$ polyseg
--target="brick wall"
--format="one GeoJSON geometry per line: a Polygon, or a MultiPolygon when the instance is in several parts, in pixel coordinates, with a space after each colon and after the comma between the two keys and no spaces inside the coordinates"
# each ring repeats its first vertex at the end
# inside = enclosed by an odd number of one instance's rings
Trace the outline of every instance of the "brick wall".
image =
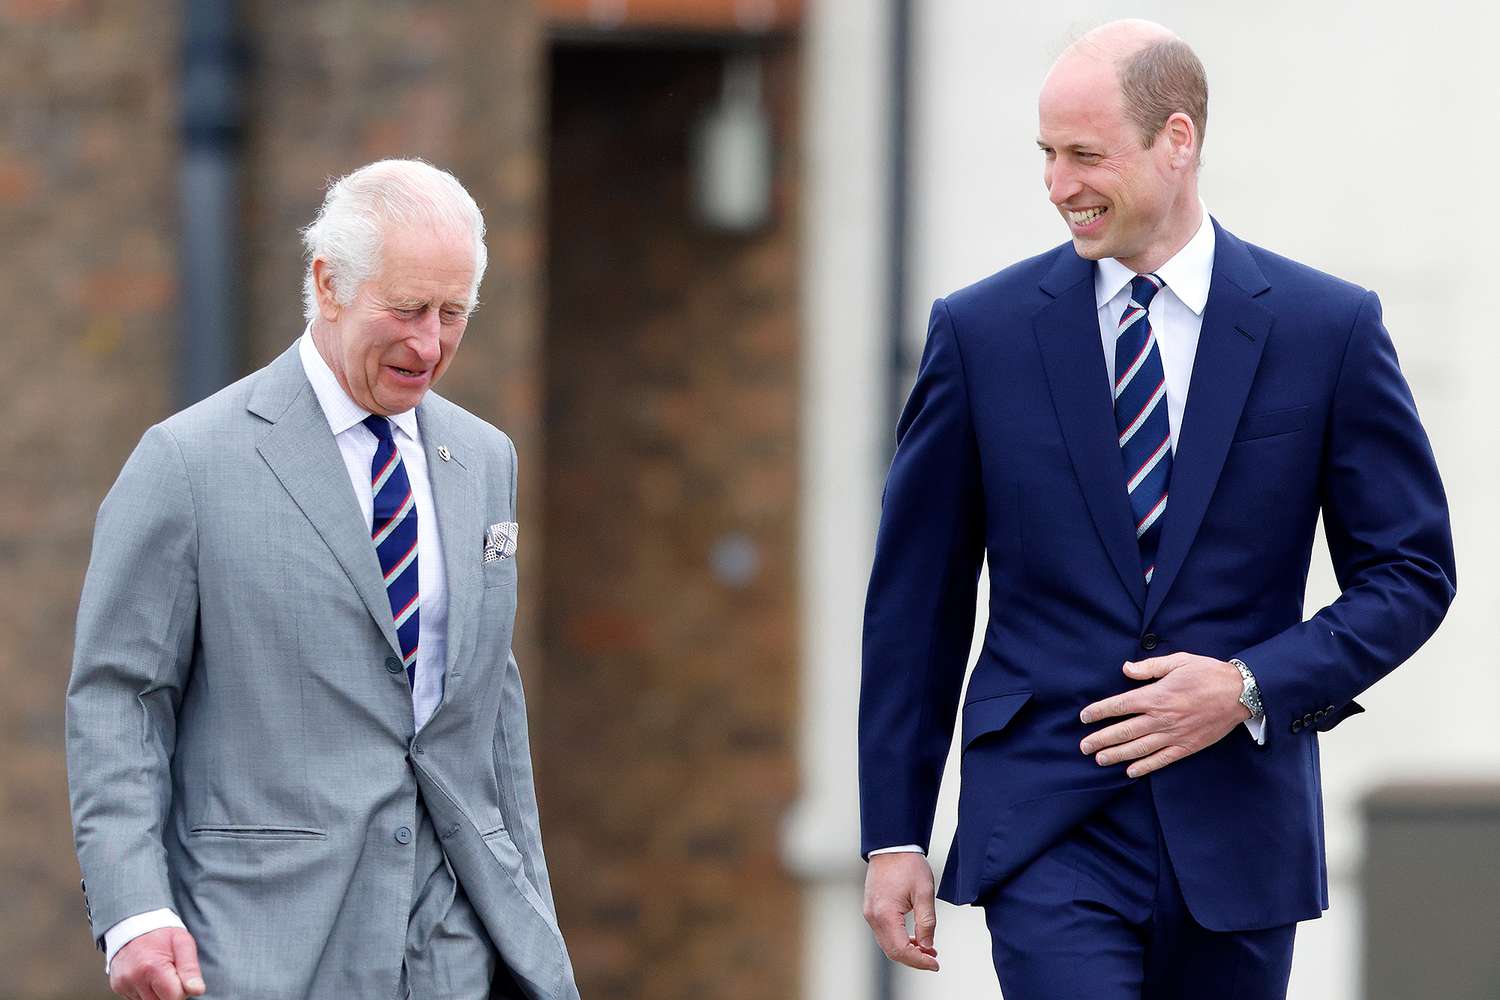
{"type": "MultiPolygon", "coordinates": [[[[62,740],[62,699],[70,662],[72,627],[97,505],[143,430],[175,408],[178,5],[136,0],[0,0],[0,239],[6,248],[0,290],[9,378],[0,406],[0,445],[6,458],[0,486],[0,691],[0,967],[7,971],[0,995],[22,998],[104,996],[108,990],[84,920],[69,827],[62,740]]],[[[328,177],[384,155],[419,155],[454,170],[475,193],[490,223],[491,267],[461,355],[442,386],[447,394],[511,431],[523,453],[523,511],[538,509],[542,473],[538,385],[540,27],[527,0],[458,0],[418,3],[389,0],[305,0],[294,5],[258,0],[241,4],[250,58],[242,275],[246,288],[246,365],[264,363],[301,332],[299,226],[310,220],[328,177]]],[[[522,623],[522,661],[534,678],[540,659],[524,653],[535,632],[522,623]]],[[[538,585],[523,589],[523,602],[534,602],[538,585]]]]}
{"type": "Polygon", "coordinates": [[[62,740],[62,705],[71,649],[72,627],[97,504],[144,428],[166,412],[171,396],[175,225],[173,65],[176,25],[147,0],[102,3],[2,0],[0,10],[0,239],[5,248],[0,274],[1,336],[10,372],[0,406],[0,449],[6,457],[0,495],[0,671],[0,926],[0,967],[8,970],[0,993],[20,997],[97,995],[104,985],[99,958],[89,941],[71,846],[62,740]]]}
{"type": "Polygon", "coordinates": [[[543,625],[548,659],[548,696],[536,736],[548,849],[561,913],[585,997],[630,1000],[779,1000],[796,995],[799,897],[779,861],[779,827],[794,793],[796,313],[794,55],[780,50],[767,63],[767,90],[777,133],[776,203],[770,227],[750,237],[702,231],[688,215],[688,128],[720,90],[721,56],[717,52],[569,47],[555,51],[552,63],[546,380],[548,554],[543,625]],[[729,565],[746,556],[746,577],[716,574],[715,557],[729,565]]]}
{"type": "MultiPolygon", "coordinates": [[[[552,93],[543,92],[541,25],[525,0],[316,0],[292,5],[248,0],[241,6],[249,55],[242,256],[247,370],[277,355],[301,329],[299,227],[311,218],[327,178],[384,155],[419,155],[454,170],[478,197],[490,226],[491,266],[464,347],[442,390],[512,433],[522,454],[521,517],[530,527],[517,642],[532,701],[543,815],[561,913],[587,997],[780,998],[795,995],[797,897],[777,858],[780,817],[793,797],[795,440],[794,55],[782,50],[768,65],[780,155],[774,225],[751,238],[699,232],[686,216],[686,127],[720,86],[713,52],[563,53],[552,93]],[[714,558],[754,562],[745,578],[730,582],[713,571],[714,558]],[[553,143],[550,205],[543,205],[542,153],[553,143]],[[543,342],[542,268],[553,285],[543,342]],[[551,137],[541,134],[549,99],[558,112],[551,137]],[[550,257],[544,260],[543,209],[550,211],[550,257]]],[[[142,430],[175,408],[178,9],[140,0],[0,0],[0,237],[9,249],[0,276],[11,377],[0,420],[7,475],[0,478],[0,747],[0,964],[8,973],[0,994],[24,998],[104,996],[107,990],[82,914],[67,816],[61,716],[74,616],[97,504],[142,430]]]]}

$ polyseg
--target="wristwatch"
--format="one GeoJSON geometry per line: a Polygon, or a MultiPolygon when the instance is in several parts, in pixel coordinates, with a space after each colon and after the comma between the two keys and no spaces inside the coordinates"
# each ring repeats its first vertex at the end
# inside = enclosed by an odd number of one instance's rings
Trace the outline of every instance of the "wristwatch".
{"type": "Polygon", "coordinates": [[[1246,664],[1237,658],[1229,661],[1241,674],[1243,687],[1238,701],[1250,711],[1252,719],[1263,716],[1264,712],[1261,696],[1255,677],[1246,664]]]}

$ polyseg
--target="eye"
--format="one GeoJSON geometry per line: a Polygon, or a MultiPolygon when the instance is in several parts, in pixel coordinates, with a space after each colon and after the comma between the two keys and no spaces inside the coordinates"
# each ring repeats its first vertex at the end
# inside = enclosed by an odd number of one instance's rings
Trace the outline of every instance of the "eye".
{"type": "Polygon", "coordinates": [[[452,324],[462,321],[466,315],[464,311],[455,309],[444,309],[441,313],[441,318],[444,323],[452,324]]]}
{"type": "Polygon", "coordinates": [[[420,307],[413,308],[403,307],[394,307],[392,310],[398,318],[405,320],[413,319],[420,315],[424,310],[420,307]]]}

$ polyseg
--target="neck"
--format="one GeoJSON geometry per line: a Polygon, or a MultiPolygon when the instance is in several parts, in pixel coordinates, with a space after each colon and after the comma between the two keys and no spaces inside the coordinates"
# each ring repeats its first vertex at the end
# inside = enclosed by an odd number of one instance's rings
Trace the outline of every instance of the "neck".
{"type": "Polygon", "coordinates": [[[1168,221],[1153,237],[1150,246],[1145,250],[1128,258],[1117,258],[1123,265],[1138,274],[1152,273],[1176,256],[1198,231],[1203,221],[1202,207],[1195,189],[1186,193],[1169,216],[1168,221]]]}
{"type": "Polygon", "coordinates": [[[331,348],[332,332],[326,322],[320,318],[312,321],[309,328],[313,344],[318,353],[333,374],[338,384],[345,394],[353,398],[342,367],[331,348]]]}

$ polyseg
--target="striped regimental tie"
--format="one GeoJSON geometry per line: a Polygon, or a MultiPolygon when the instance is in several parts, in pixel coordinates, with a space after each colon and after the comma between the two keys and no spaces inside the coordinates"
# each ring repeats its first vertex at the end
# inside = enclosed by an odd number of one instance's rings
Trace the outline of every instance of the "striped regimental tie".
{"type": "Polygon", "coordinates": [[[413,492],[399,450],[395,445],[389,420],[383,416],[371,415],[362,422],[376,436],[378,443],[372,463],[371,475],[373,498],[372,538],[381,566],[409,683],[414,684],[419,632],[418,545],[418,519],[413,492]]]}
{"type": "Polygon", "coordinates": [[[1146,583],[1152,582],[1163,517],[1166,511],[1172,458],[1164,372],[1160,352],[1148,313],[1149,305],[1164,283],[1155,273],[1132,278],[1131,298],[1119,321],[1115,345],[1114,410],[1129,497],[1146,583]]]}

